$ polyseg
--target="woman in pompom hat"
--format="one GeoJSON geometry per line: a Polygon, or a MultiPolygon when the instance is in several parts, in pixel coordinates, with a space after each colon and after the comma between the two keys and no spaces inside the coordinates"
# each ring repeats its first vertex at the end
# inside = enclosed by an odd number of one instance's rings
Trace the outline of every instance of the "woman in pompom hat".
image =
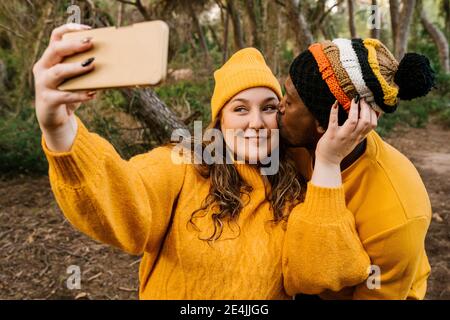
{"type": "MultiPolygon", "coordinates": [[[[424,243],[431,216],[431,206],[425,187],[416,169],[408,159],[382,139],[373,130],[341,163],[331,158],[327,161],[341,167],[348,209],[354,214],[358,233],[374,267],[371,287],[366,283],[345,288],[339,292],[323,292],[321,298],[368,299],[424,299],[430,268],[425,250],[424,243]]],[[[383,113],[387,116],[401,106],[399,100],[407,100],[426,95],[434,85],[434,74],[427,57],[414,53],[407,53],[398,63],[386,46],[376,39],[336,39],[312,44],[309,48],[297,56],[292,63],[285,84],[286,93],[280,105],[279,123],[281,135],[290,146],[307,148],[311,156],[311,168],[315,157],[315,168],[318,164],[316,155],[320,152],[321,138],[327,128],[329,121],[330,106],[334,101],[338,102],[339,113],[338,122],[342,123],[352,116],[351,108],[355,97],[374,111],[371,115],[371,120],[376,122],[383,113]]],[[[307,170],[303,174],[309,176],[307,170]]]]}
{"type": "MultiPolygon", "coordinates": [[[[127,161],[123,160],[108,141],[87,129],[74,112],[74,103],[88,100],[89,93],[66,94],[55,89],[67,77],[93,70],[93,66],[70,65],[70,69],[59,64],[63,56],[57,54],[59,48],[65,48],[64,52],[78,52],[88,50],[96,42],[70,43],[62,39],[62,33],[77,30],[72,24],[55,29],[49,48],[33,69],[36,81],[36,113],[42,132],[42,147],[48,160],[51,186],[58,204],[69,221],[80,230],[95,239],[133,254],[143,254],[140,270],[140,299],[290,299],[297,293],[317,294],[327,289],[336,291],[346,286],[355,285],[367,279],[370,262],[354,228],[354,215],[347,209],[339,171],[327,170],[326,166],[315,171],[315,178],[305,194],[304,184],[284,151],[280,147],[278,170],[270,175],[262,175],[263,163],[269,155],[274,162],[273,154],[278,145],[275,140],[277,108],[282,95],[280,86],[258,50],[249,48],[238,51],[214,74],[215,87],[211,102],[212,121],[210,127],[224,134],[201,146],[201,154],[210,147],[221,145],[240,161],[191,164],[184,162],[173,146],[163,146],[133,157],[127,161]],[[261,135],[265,128],[271,134],[261,135]],[[264,147],[268,153],[259,153],[264,147]]],[[[323,137],[321,152],[324,157],[337,149],[343,157],[360,139],[347,135],[340,143],[332,145],[329,136],[339,136],[348,125],[337,127],[337,109],[332,109],[329,134],[323,137]]],[[[366,134],[371,129],[358,126],[349,131],[357,136],[366,134]]],[[[366,113],[361,122],[367,121],[371,113],[366,113]]]]}

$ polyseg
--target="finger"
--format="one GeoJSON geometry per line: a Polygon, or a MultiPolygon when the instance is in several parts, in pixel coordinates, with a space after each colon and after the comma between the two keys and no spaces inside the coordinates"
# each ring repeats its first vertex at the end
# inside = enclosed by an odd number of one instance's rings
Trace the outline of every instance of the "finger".
{"type": "Polygon", "coordinates": [[[365,99],[361,99],[360,104],[361,111],[360,112],[358,123],[353,133],[354,135],[359,136],[365,136],[371,129],[370,125],[371,123],[371,114],[370,112],[371,108],[367,102],[366,103],[365,99]]]}
{"type": "Polygon", "coordinates": [[[378,119],[378,115],[379,115],[375,108],[374,108],[372,104],[370,104],[365,101],[362,102],[366,104],[367,104],[368,108],[367,107],[369,114],[369,124],[367,129],[367,133],[376,128],[377,127],[378,119]]]}
{"type": "Polygon", "coordinates": [[[347,135],[351,135],[355,129],[358,123],[359,111],[359,103],[356,103],[355,99],[352,99],[350,108],[348,118],[342,126],[342,130],[343,134],[347,135]]]}
{"type": "Polygon", "coordinates": [[[91,100],[95,98],[95,94],[90,93],[90,91],[84,91],[74,92],[54,90],[48,90],[45,95],[45,101],[47,106],[52,107],[58,107],[64,104],[76,104],[81,102],[85,102],[91,100]]]}
{"type": "Polygon", "coordinates": [[[96,95],[96,91],[89,91],[85,93],[89,96],[88,97],[87,100],[79,101],[81,102],[71,103],[67,103],[66,105],[68,113],[68,115],[69,115],[75,111],[81,106],[82,102],[86,102],[95,99],[96,95]]]}
{"type": "Polygon", "coordinates": [[[329,130],[333,131],[337,129],[338,125],[338,101],[335,101],[335,102],[331,108],[330,113],[328,126],[328,130],[329,130]]]}
{"type": "Polygon", "coordinates": [[[54,29],[53,30],[51,34],[50,41],[57,41],[61,40],[64,34],[67,33],[71,32],[87,30],[92,29],[91,27],[86,25],[73,23],[68,23],[70,24],[65,24],[54,29]]]}
{"type": "Polygon", "coordinates": [[[371,128],[372,130],[376,128],[377,126],[378,121],[378,117],[377,112],[373,109],[371,107],[370,111],[371,115],[371,128]]]}
{"type": "Polygon", "coordinates": [[[41,59],[41,62],[44,67],[49,68],[56,64],[61,62],[65,57],[78,53],[86,51],[92,48],[93,44],[90,37],[88,37],[81,40],[77,40],[73,39],[69,40],[62,40],[49,45],[46,50],[45,50],[41,59]]]}
{"type": "Polygon", "coordinates": [[[89,65],[83,66],[83,63],[75,62],[77,63],[71,63],[57,64],[46,71],[47,75],[45,75],[43,80],[45,84],[50,88],[54,89],[66,79],[71,78],[75,76],[87,73],[91,71],[95,68],[93,59],[89,65]]]}

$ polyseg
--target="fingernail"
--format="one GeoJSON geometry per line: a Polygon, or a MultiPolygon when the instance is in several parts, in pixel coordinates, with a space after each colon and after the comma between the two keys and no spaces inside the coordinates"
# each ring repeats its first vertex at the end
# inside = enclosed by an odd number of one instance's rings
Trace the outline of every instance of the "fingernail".
{"type": "Polygon", "coordinates": [[[83,66],[81,67],[86,67],[90,65],[95,59],[95,57],[92,57],[86,60],[81,64],[83,66]]]}
{"type": "Polygon", "coordinates": [[[82,42],[83,44],[88,43],[92,40],[92,37],[87,37],[83,39],[82,38],[82,42]]]}
{"type": "Polygon", "coordinates": [[[86,94],[90,96],[97,94],[96,93],[98,92],[94,91],[90,91],[86,94]]]}
{"type": "Polygon", "coordinates": [[[358,94],[356,94],[355,99],[355,103],[359,103],[360,99],[360,95],[358,94]]]}
{"type": "Polygon", "coordinates": [[[334,109],[337,109],[338,105],[338,101],[335,101],[334,105],[333,106],[334,109]]]}

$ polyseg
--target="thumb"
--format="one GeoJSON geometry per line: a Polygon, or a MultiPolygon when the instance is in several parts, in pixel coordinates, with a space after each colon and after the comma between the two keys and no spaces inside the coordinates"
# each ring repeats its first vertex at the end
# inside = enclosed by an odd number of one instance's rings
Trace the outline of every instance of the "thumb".
{"type": "MultiPolygon", "coordinates": [[[[82,102],[80,101],[81,102],[68,103],[66,104],[67,110],[67,112],[69,116],[73,113],[81,106],[82,102]]],[[[96,91],[94,90],[87,92],[87,95],[92,98],[95,98],[96,95],[96,91]]]]}
{"type": "Polygon", "coordinates": [[[69,116],[73,114],[81,105],[81,102],[76,102],[78,103],[70,103],[66,104],[67,109],[67,113],[69,116]]]}

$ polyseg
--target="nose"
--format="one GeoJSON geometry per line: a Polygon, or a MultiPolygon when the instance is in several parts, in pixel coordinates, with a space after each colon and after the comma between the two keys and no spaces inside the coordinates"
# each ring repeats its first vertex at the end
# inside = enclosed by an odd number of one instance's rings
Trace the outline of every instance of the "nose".
{"type": "Polygon", "coordinates": [[[258,109],[251,113],[249,121],[249,128],[257,129],[264,128],[264,122],[262,118],[262,112],[258,109]]]}

